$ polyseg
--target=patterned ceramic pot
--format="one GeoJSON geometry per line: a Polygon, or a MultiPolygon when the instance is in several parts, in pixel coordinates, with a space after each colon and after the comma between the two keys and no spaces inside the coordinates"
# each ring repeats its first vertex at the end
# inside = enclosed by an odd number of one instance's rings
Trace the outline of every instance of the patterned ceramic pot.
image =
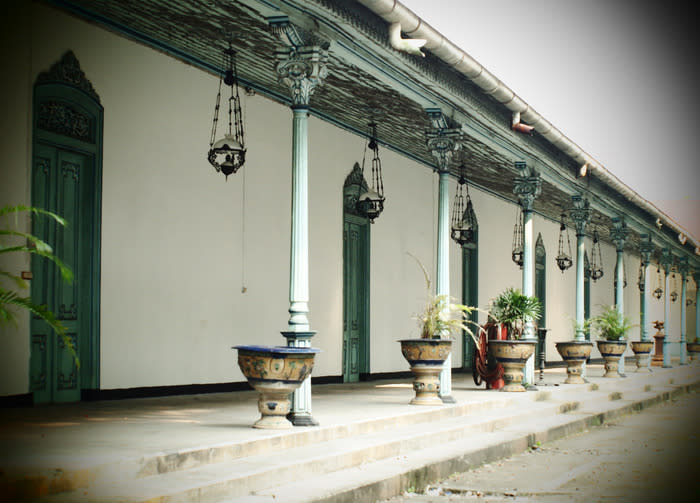
{"type": "Polygon", "coordinates": [[[278,346],[234,346],[238,351],[238,364],[242,372],[248,381],[259,393],[258,407],[262,417],[252,426],[256,428],[269,429],[285,429],[292,428],[292,424],[285,418],[290,410],[289,395],[298,388],[305,379],[310,375],[313,368],[315,355],[321,350],[314,348],[278,346]]]}
{"type": "Polygon", "coordinates": [[[619,359],[625,351],[627,346],[627,342],[623,340],[619,341],[612,341],[598,340],[597,343],[598,348],[605,362],[605,369],[606,371],[603,377],[609,378],[620,377],[618,370],[619,359]]]}
{"type": "Polygon", "coordinates": [[[568,341],[566,342],[560,342],[555,344],[557,350],[567,365],[567,378],[563,383],[570,384],[583,384],[585,382],[582,376],[582,368],[583,364],[589,357],[593,347],[592,343],[588,341],[568,341]]]}
{"type": "Polygon", "coordinates": [[[520,392],[527,390],[522,384],[523,376],[523,370],[528,358],[534,354],[537,341],[511,340],[490,340],[488,343],[488,351],[504,369],[504,373],[503,377],[505,385],[500,391],[513,392],[520,392]]]}
{"type": "Polygon", "coordinates": [[[643,373],[651,372],[649,367],[650,361],[650,354],[654,345],[654,341],[634,341],[630,343],[631,348],[635,355],[635,360],[637,368],[636,372],[643,373]]]}
{"type": "Polygon", "coordinates": [[[700,342],[686,342],[686,348],[688,353],[691,361],[697,361],[700,356],[700,342]]]}
{"type": "Polygon", "coordinates": [[[450,354],[452,344],[452,340],[446,339],[408,339],[400,341],[402,354],[409,363],[414,376],[413,387],[416,396],[409,403],[413,405],[442,405],[443,403],[439,396],[439,375],[443,367],[444,362],[450,354]]]}

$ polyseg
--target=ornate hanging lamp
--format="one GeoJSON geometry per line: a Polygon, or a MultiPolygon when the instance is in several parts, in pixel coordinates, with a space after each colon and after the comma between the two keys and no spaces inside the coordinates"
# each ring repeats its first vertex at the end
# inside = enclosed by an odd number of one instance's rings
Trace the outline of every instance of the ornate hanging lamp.
{"type": "Polygon", "coordinates": [[[646,279],[645,276],[645,270],[644,263],[640,261],[640,265],[638,275],[638,286],[640,293],[643,293],[644,291],[646,279]]]}
{"type": "Polygon", "coordinates": [[[365,160],[367,149],[372,150],[371,173],[371,180],[369,189],[360,196],[358,202],[358,211],[369,219],[371,224],[380,215],[384,208],[384,203],[385,199],[383,189],[383,179],[377,139],[377,124],[373,122],[368,125],[369,129],[368,143],[367,143],[363,154],[362,169],[362,173],[364,176],[365,168],[365,160]]]}
{"type": "Polygon", "coordinates": [[[558,266],[562,273],[573,265],[570,239],[568,230],[564,221],[565,213],[561,212],[560,230],[558,244],[558,253],[556,259],[557,266],[558,266]],[[564,236],[566,236],[566,246],[564,243],[564,236]]]}
{"type": "Polygon", "coordinates": [[[219,86],[214,112],[210,142],[210,148],[208,152],[208,160],[217,172],[222,172],[226,178],[230,175],[237,172],[244,164],[246,151],[245,146],[241,104],[239,94],[236,61],[236,53],[229,42],[229,47],[224,52],[224,65],[226,69],[225,74],[220,77],[219,86]],[[230,88],[230,96],[228,100],[228,131],[223,138],[216,139],[218,119],[220,106],[222,83],[230,88]]]}
{"type": "Polygon", "coordinates": [[[453,240],[461,246],[474,242],[477,223],[476,217],[468,190],[467,180],[465,174],[466,169],[463,163],[460,166],[460,176],[453,206],[451,224],[451,236],[453,240]]]}
{"type": "Polygon", "coordinates": [[[594,230],[593,239],[592,253],[591,260],[591,278],[594,282],[603,277],[604,273],[602,265],[602,256],[601,249],[598,232],[597,230],[594,230]]]}
{"type": "Polygon", "coordinates": [[[670,301],[675,303],[678,298],[679,295],[677,291],[677,281],[676,277],[675,272],[673,272],[671,278],[672,286],[672,290],[670,294],[669,293],[670,301]]]}
{"type": "Polygon", "coordinates": [[[521,268],[523,265],[523,215],[521,206],[518,204],[516,214],[516,220],[513,232],[512,249],[512,253],[511,257],[513,262],[517,264],[521,268]]]}
{"type": "Polygon", "coordinates": [[[663,289],[661,288],[662,280],[661,276],[660,267],[658,263],[657,265],[657,278],[656,285],[657,285],[653,293],[654,297],[657,299],[661,299],[661,298],[663,294],[663,289]]]}

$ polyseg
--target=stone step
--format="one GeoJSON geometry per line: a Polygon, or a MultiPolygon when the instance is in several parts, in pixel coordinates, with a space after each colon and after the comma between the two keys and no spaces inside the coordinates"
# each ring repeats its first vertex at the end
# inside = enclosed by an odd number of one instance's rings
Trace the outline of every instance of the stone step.
{"type": "Polygon", "coordinates": [[[537,400],[533,393],[507,397],[502,402],[509,406],[480,410],[475,414],[451,417],[430,423],[415,423],[397,426],[388,431],[381,431],[279,450],[219,463],[202,465],[198,467],[135,479],[113,478],[96,481],[92,488],[57,497],[55,501],[179,501],[213,501],[226,497],[242,497],[280,483],[293,483],[302,472],[306,476],[323,476],[341,470],[353,469],[365,463],[402,457],[412,452],[444,445],[483,433],[497,431],[515,422],[531,420],[539,417],[559,414],[568,409],[559,403],[537,400]]]}
{"type": "Polygon", "coordinates": [[[466,471],[485,463],[490,463],[537,446],[541,443],[554,440],[610,422],[621,415],[637,411],[700,386],[679,387],[671,391],[643,391],[636,394],[630,393],[630,398],[613,400],[597,397],[592,400],[584,400],[579,409],[565,414],[546,415],[515,422],[497,431],[480,433],[439,445],[435,445],[394,458],[366,463],[350,469],[340,470],[322,476],[312,475],[290,483],[278,485],[241,498],[222,497],[217,503],[269,503],[281,501],[288,503],[341,503],[384,500],[408,490],[422,491],[429,485],[456,473],[466,471]]]}

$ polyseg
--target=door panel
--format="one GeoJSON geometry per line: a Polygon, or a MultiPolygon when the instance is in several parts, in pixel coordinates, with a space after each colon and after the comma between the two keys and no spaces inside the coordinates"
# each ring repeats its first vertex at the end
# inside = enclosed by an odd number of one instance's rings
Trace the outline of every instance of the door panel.
{"type": "Polygon", "coordinates": [[[343,345],[343,370],[344,382],[358,382],[361,372],[368,372],[368,329],[368,288],[367,257],[368,251],[367,224],[354,223],[346,220],[344,224],[344,322],[343,345]]]}
{"type": "MultiPolygon", "coordinates": [[[[32,265],[34,276],[32,283],[32,299],[36,302],[47,305],[64,325],[77,353],[89,334],[89,309],[88,298],[90,290],[90,252],[93,236],[87,218],[92,212],[91,168],[93,164],[89,155],[70,151],[46,144],[36,143],[32,196],[33,205],[55,212],[65,218],[67,225],[61,226],[42,216],[33,220],[33,232],[52,246],[56,255],[73,271],[74,279],[70,284],[63,280],[57,267],[47,260],[33,257],[32,265]]],[[[80,372],[69,349],[42,320],[35,318],[31,320],[32,348],[30,367],[30,385],[36,402],[55,402],[76,401],[80,399],[80,372]]]]}

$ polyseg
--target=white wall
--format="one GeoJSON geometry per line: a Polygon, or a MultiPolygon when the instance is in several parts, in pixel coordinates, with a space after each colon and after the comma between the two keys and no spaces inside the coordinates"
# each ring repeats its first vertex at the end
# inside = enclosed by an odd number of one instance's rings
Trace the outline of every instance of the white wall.
{"type": "MultiPolygon", "coordinates": [[[[30,203],[31,121],[32,86],[39,72],[47,70],[68,49],[73,50],[102,101],[105,110],[102,203],[101,337],[101,385],[102,389],[243,381],[231,345],[248,343],[282,344],[288,317],[292,115],[290,109],[258,95],[243,97],[248,153],[245,167],[226,181],[205,161],[218,78],[46,6],[19,2],[11,8],[18,10],[0,21],[2,55],[12,79],[2,79],[0,97],[3,106],[0,203],[30,203]]],[[[427,168],[382,148],[386,202],[384,212],[371,227],[370,372],[407,371],[396,340],[418,335],[416,316],[422,309],[427,297],[422,272],[409,253],[419,258],[436,281],[437,175],[427,168]]],[[[317,333],[312,344],[322,349],[313,375],[338,377],[342,372],[342,218],[342,188],[345,177],[363,154],[364,140],[311,116],[309,120],[309,204],[310,324],[317,333]]],[[[509,258],[516,206],[474,188],[469,188],[480,227],[478,307],[487,308],[490,299],[509,286],[522,288],[522,272],[509,258]]],[[[573,338],[571,322],[575,307],[575,269],[560,274],[555,261],[559,224],[534,216],[535,237],[541,232],[547,252],[547,353],[550,360],[559,359],[553,343],[573,338]]],[[[0,355],[0,396],[27,393],[29,352],[27,316],[21,316],[17,327],[2,327],[3,351],[0,355]]],[[[603,245],[605,277],[592,286],[592,308],[613,302],[614,248],[603,245]]],[[[625,291],[625,308],[634,322],[640,307],[636,281],[637,257],[627,255],[629,285],[625,291]]],[[[454,298],[461,299],[461,249],[450,240],[450,290],[454,298]]],[[[30,268],[27,259],[19,257],[2,265],[15,273],[30,268]]],[[[652,299],[649,320],[663,319],[663,310],[652,299]]],[[[460,340],[454,344],[453,366],[461,366],[460,340]]],[[[450,203],[457,183],[450,181],[450,203]]],[[[676,302],[672,316],[679,319],[676,302]]]]}

